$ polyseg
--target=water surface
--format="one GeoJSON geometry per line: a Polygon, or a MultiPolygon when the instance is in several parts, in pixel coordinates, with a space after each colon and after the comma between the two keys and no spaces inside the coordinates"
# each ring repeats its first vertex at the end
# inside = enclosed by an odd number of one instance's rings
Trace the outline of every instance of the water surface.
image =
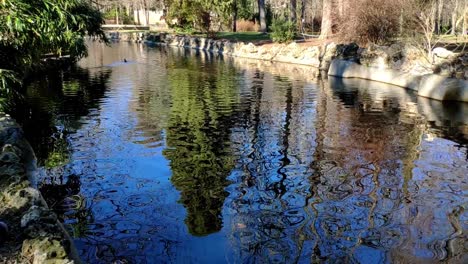
{"type": "Polygon", "coordinates": [[[73,237],[83,260],[90,263],[125,261],[132,263],[252,263],[275,262],[281,263],[342,262],[370,263],[450,261],[456,263],[467,263],[468,198],[467,160],[468,126],[468,104],[443,103],[418,97],[404,89],[368,81],[331,79],[313,81],[291,65],[276,64],[259,66],[257,61],[214,57],[207,53],[123,43],[107,46],[90,42],[90,56],[69,71],[47,75],[29,86],[26,97],[27,104],[15,113],[23,125],[39,160],[39,187],[51,206],[57,211],[73,237]]]}

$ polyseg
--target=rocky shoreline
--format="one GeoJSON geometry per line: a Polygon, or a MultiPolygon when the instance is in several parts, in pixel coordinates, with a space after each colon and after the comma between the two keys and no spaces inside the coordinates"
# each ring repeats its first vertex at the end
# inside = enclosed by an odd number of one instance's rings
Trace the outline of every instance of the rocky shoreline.
{"type": "Polygon", "coordinates": [[[47,205],[34,183],[35,157],[33,150],[25,139],[21,127],[9,116],[0,112],[0,143],[1,147],[0,158],[0,220],[6,227],[0,238],[0,263],[80,263],[79,258],[72,241],[62,224],[58,220],[56,215],[47,205]]]}
{"type": "Polygon", "coordinates": [[[371,45],[365,48],[361,47],[354,43],[344,44],[327,43],[319,46],[302,45],[301,43],[277,44],[272,43],[256,45],[252,43],[234,42],[227,40],[215,40],[202,37],[197,37],[159,33],[136,33],[108,32],[108,37],[113,40],[139,42],[144,42],[148,44],[181,47],[209,52],[218,55],[223,55],[275,62],[289,63],[310,66],[314,69],[309,72],[313,75],[327,75],[344,78],[358,78],[387,83],[416,91],[418,95],[432,99],[441,100],[468,102],[468,53],[454,53],[443,48],[434,49],[431,60],[422,50],[410,45],[406,45],[399,43],[388,46],[371,45]],[[334,67],[330,67],[333,63],[334,67]]]}

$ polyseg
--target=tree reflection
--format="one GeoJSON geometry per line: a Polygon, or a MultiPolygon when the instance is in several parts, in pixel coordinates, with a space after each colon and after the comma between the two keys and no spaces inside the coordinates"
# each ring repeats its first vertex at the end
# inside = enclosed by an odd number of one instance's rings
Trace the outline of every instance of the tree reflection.
{"type": "Polygon", "coordinates": [[[234,164],[233,158],[230,154],[229,147],[230,129],[235,120],[235,105],[239,97],[236,85],[236,73],[233,67],[218,61],[205,64],[205,68],[200,72],[201,65],[199,60],[190,59],[183,60],[171,60],[169,75],[169,85],[171,90],[172,104],[166,131],[167,148],[163,154],[171,161],[172,176],[171,180],[176,188],[181,192],[180,202],[184,204],[187,210],[186,224],[191,234],[201,236],[219,231],[222,227],[221,210],[225,199],[228,194],[224,189],[228,184],[226,178],[234,164]]]}
{"type": "Polygon", "coordinates": [[[92,220],[91,208],[87,207],[85,198],[81,194],[81,176],[73,173],[69,167],[71,152],[68,137],[82,126],[80,119],[90,113],[91,109],[97,108],[100,100],[108,88],[107,83],[111,73],[110,70],[100,70],[95,72],[76,66],[69,71],[65,72],[49,72],[45,75],[36,79],[27,86],[24,96],[15,103],[15,107],[10,110],[12,115],[22,124],[24,132],[34,151],[37,158],[38,165],[45,168],[44,174],[38,187],[50,208],[54,210],[61,219],[66,222],[71,222],[67,227],[75,237],[82,237],[87,235],[89,224],[92,220]]]}
{"type": "Polygon", "coordinates": [[[27,87],[26,93],[22,99],[15,104],[15,108],[10,111],[12,115],[22,126],[26,136],[34,150],[40,166],[45,165],[50,168],[66,164],[69,156],[68,149],[67,135],[77,130],[81,125],[80,118],[89,114],[90,109],[98,107],[99,98],[102,98],[107,88],[107,81],[111,74],[110,70],[105,70],[94,72],[77,66],[68,72],[50,72],[31,83],[27,87]]]}

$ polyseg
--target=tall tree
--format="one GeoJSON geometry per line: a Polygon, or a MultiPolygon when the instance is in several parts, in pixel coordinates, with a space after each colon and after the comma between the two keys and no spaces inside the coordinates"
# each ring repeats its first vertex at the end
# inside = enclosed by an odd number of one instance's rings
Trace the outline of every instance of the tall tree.
{"type": "Polygon", "coordinates": [[[290,0],[290,21],[294,23],[295,25],[297,21],[297,1],[295,0],[290,0]]]}
{"type": "Polygon", "coordinates": [[[306,6],[306,0],[302,0],[301,9],[301,24],[302,26],[302,22],[303,24],[305,20],[306,6]]]}
{"type": "Polygon", "coordinates": [[[467,27],[468,21],[468,1],[466,0],[465,0],[463,12],[462,17],[463,17],[462,28],[462,35],[466,36],[467,34],[468,36],[468,31],[467,27]]]}
{"type": "Polygon", "coordinates": [[[265,4],[265,0],[258,0],[259,17],[260,23],[260,30],[261,32],[266,33],[267,29],[266,20],[266,13],[265,4]]]}
{"type": "Polygon", "coordinates": [[[325,39],[329,37],[332,33],[332,29],[333,21],[332,22],[333,15],[332,10],[333,4],[332,0],[323,0],[322,18],[321,31],[319,38],[321,39],[325,39]]]}
{"type": "Polygon", "coordinates": [[[438,1],[437,16],[436,32],[437,34],[441,34],[442,27],[441,22],[442,24],[442,18],[443,4],[443,0],[436,0],[438,1]]]}
{"type": "Polygon", "coordinates": [[[233,10],[232,27],[232,31],[235,32],[237,31],[237,21],[238,11],[237,0],[234,0],[233,3],[233,10]]]}
{"type": "Polygon", "coordinates": [[[455,0],[455,4],[454,4],[455,6],[452,12],[452,21],[451,34],[454,35],[456,34],[456,29],[458,8],[458,0],[455,0]]]}

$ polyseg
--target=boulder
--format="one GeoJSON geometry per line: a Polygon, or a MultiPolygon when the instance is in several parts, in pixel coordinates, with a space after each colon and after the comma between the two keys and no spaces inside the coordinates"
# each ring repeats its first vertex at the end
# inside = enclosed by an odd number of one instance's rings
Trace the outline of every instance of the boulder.
{"type": "Polygon", "coordinates": [[[449,101],[459,101],[468,102],[468,81],[452,78],[447,78],[447,77],[435,74],[429,74],[424,76],[423,75],[418,91],[418,95],[438,100],[449,101]]]}
{"type": "Polygon", "coordinates": [[[446,49],[441,47],[438,47],[433,49],[432,54],[436,57],[444,59],[450,59],[454,57],[455,57],[455,53],[452,52],[446,49]]]}
{"type": "Polygon", "coordinates": [[[337,59],[332,62],[327,75],[336,77],[347,78],[359,78],[369,80],[377,81],[411,89],[417,91],[420,77],[407,73],[396,71],[389,69],[383,69],[375,67],[368,67],[349,61],[341,60],[337,59]]]}
{"type": "Polygon", "coordinates": [[[337,46],[335,43],[329,43],[322,47],[323,51],[321,53],[322,55],[320,59],[321,59],[321,64],[320,62],[321,68],[321,70],[329,71],[328,70],[333,59],[335,59],[336,56],[337,46]]]}
{"type": "Polygon", "coordinates": [[[357,62],[359,61],[359,56],[360,56],[359,52],[360,48],[356,43],[352,43],[348,44],[341,44],[337,45],[336,54],[335,58],[339,59],[350,60],[357,62]]]}
{"type": "Polygon", "coordinates": [[[359,78],[369,80],[377,81],[411,89],[417,91],[418,95],[438,100],[457,101],[468,102],[468,81],[454,78],[449,78],[445,76],[434,74],[427,74],[420,76],[389,69],[382,69],[374,67],[367,67],[350,61],[338,60],[334,60],[331,65],[327,75],[344,78],[359,78]]]}

